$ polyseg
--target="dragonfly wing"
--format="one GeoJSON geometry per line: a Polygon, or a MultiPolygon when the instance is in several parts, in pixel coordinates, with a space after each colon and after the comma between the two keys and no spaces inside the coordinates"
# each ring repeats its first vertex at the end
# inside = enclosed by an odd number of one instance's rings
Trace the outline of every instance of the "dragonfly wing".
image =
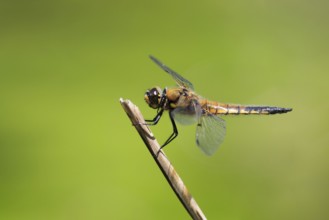
{"type": "Polygon", "coordinates": [[[194,90],[194,88],[191,82],[190,82],[186,79],[171,69],[156,58],[151,55],[150,54],[149,58],[165,71],[171,75],[178,84],[179,85],[189,89],[194,90]]]}
{"type": "MultiPolygon", "coordinates": [[[[202,114],[202,110],[201,106],[197,100],[191,100],[189,104],[189,105],[182,107],[176,107],[171,113],[174,118],[174,120],[184,125],[189,125],[198,122],[202,114]]],[[[182,100],[179,100],[178,103],[183,102],[182,100]]],[[[184,98],[186,97],[181,97],[181,99],[184,98]]]]}
{"type": "Polygon", "coordinates": [[[201,117],[198,126],[197,124],[196,135],[196,143],[197,145],[206,155],[211,156],[218,148],[223,141],[226,133],[226,123],[223,119],[212,114],[206,114],[201,117]]]}

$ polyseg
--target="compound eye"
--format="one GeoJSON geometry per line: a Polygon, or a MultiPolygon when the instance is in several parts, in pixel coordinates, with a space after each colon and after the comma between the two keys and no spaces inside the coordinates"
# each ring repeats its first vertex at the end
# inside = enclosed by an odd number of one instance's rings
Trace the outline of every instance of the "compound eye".
{"type": "Polygon", "coordinates": [[[154,89],[151,89],[148,93],[149,100],[151,104],[158,104],[160,95],[159,94],[158,90],[156,88],[152,88],[154,89]]]}
{"type": "Polygon", "coordinates": [[[160,107],[161,93],[161,89],[157,87],[155,87],[146,91],[144,98],[148,105],[152,108],[156,109],[160,107]]]}

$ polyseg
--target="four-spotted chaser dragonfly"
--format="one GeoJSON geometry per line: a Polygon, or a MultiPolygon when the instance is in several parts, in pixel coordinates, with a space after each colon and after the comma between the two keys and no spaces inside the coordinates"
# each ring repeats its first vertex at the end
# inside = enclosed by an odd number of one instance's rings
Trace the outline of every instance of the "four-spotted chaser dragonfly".
{"type": "Polygon", "coordinates": [[[207,155],[212,155],[218,148],[224,139],[226,131],[226,125],[224,120],[218,115],[265,115],[286,113],[293,110],[290,108],[285,108],[265,106],[254,106],[248,105],[226,104],[208,100],[195,93],[192,83],[187,80],[154,57],[150,56],[151,60],[153,61],[166,72],[171,75],[178,85],[176,88],[165,88],[162,91],[158,86],[146,91],[145,96],[145,100],[150,107],[157,110],[156,116],[151,120],[145,120],[150,125],[154,125],[158,123],[165,109],[169,111],[169,115],[173,128],[173,132],[163,145],[160,147],[162,148],[168,144],[177,137],[178,132],[175,121],[186,125],[194,123],[197,123],[196,134],[196,145],[207,155]]]}

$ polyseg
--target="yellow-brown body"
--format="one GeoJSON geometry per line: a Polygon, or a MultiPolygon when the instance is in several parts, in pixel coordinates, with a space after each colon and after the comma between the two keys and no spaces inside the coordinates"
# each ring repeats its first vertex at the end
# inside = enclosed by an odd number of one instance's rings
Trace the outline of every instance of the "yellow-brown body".
{"type": "Polygon", "coordinates": [[[205,114],[209,113],[217,115],[240,115],[240,114],[244,115],[255,114],[260,115],[258,114],[266,115],[271,114],[284,113],[289,111],[292,109],[285,108],[265,106],[253,106],[249,105],[229,104],[222,103],[215,101],[211,101],[201,97],[192,91],[188,89],[180,87],[181,88],[171,88],[166,90],[166,96],[169,102],[166,107],[166,109],[174,109],[178,107],[183,108],[191,106],[191,104],[197,102],[201,107],[204,111],[205,114]]]}

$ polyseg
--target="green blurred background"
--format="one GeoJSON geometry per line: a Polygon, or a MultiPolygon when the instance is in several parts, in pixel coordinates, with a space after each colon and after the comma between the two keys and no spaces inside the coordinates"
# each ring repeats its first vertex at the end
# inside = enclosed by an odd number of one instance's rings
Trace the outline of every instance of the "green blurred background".
{"type": "MultiPolygon", "coordinates": [[[[127,1],[42,1],[0,1],[0,219],[189,219],[188,215],[171,190],[119,103],[119,97],[130,99],[139,106],[145,117],[152,118],[156,113],[143,102],[144,91],[155,85],[174,86],[172,79],[148,59],[148,55],[152,54],[193,82],[197,92],[210,99],[231,103],[260,104],[295,108],[290,114],[271,116],[227,117],[227,136],[219,151],[212,157],[205,156],[194,144],[195,126],[179,126],[180,136],[164,150],[207,217],[213,219],[329,219],[329,118],[328,114],[329,46],[328,1],[213,1],[127,1]]],[[[157,127],[151,128],[161,144],[171,132],[171,126],[166,114],[157,127]]]]}

